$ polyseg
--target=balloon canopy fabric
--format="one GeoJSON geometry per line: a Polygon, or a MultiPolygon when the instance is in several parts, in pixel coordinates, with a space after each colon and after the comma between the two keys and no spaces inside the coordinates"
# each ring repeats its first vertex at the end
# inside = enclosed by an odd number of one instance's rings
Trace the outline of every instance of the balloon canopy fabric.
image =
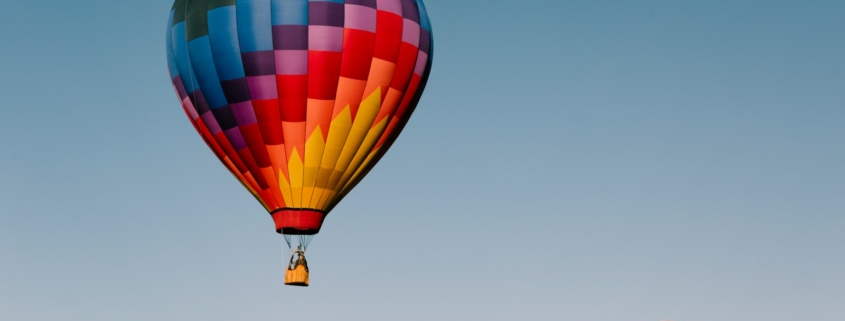
{"type": "Polygon", "coordinates": [[[167,34],[167,57],[172,81],[183,108],[201,137],[225,166],[271,214],[278,233],[310,235],[319,232],[325,216],[372,168],[397,138],[416,106],[426,83],[432,62],[432,30],[422,0],[176,0],[170,15],[167,34]]]}

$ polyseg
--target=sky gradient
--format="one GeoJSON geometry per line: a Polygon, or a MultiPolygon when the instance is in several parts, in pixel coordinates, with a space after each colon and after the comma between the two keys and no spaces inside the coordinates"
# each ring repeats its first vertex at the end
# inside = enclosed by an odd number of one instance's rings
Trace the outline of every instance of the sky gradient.
{"type": "Polygon", "coordinates": [[[288,259],[269,216],[212,155],[186,119],[168,79],[164,43],[170,0],[130,1],[10,1],[0,11],[0,112],[0,269],[0,320],[409,320],[765,321],[838,320],[845,314],[845,82],[845,1],[641,1],[425,1],[434,29],[434,65],[426,92],[402,136],[366,179],[333,211],[308,251],[312,287],[305,289],[283,286],[282,262],[288,259]]]}

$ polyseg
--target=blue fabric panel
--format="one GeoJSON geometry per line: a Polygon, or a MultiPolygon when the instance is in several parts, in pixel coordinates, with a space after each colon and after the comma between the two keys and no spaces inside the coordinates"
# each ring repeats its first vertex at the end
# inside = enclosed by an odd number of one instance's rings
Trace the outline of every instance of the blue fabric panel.
{"type": "Polygon", "coordinates": [[[190,60],[198,82],[203,92],[205,98],[211,109],[216,109],[227,105],[228,104],[221,86],[216,70],[212,56],[208,36],[202,36],[191,41],[188,45],[190,60]]]}
{"type": "Polygon", "coordinates": [[[179,73],[176,61],[175,52],[173,48],[172,24],[175,11],[171,11],[168,21],[167,26],[168,26],[166,34],[166,45],[165,47],[169,71],[171,78],[178,77],[179,73]]]}
{"type": "Polygon", "coordinates": [[[235,6],[225,6],[208,11],[208,22],[209,36],[213,57],[219,78],[223,81],[245,77],[241,56],[238,36],[237,15],[235,6]]]}
{"type": "Polygon", "coordinates": [[[182,78],[187,93],[192,93],[198,88],[197,81],[190,64],[186,39],[185,22],[181,22],[172,27],[173,47],[175,50],[175,58],[179,72],[182,78]]]}
{"type": "Polygon", "coordinates": [[[242,52],[251,52],[258,51],[273,50],[271,14],[271,4],[270,0],[237,0],[237,26],[239,35],[240,47],[242,52]]]}
{"type": "Polygon", "coordinates": [[[308,4],[307,0],[273,0],[272,5],[272,25],[308,25],[308,4]]]}

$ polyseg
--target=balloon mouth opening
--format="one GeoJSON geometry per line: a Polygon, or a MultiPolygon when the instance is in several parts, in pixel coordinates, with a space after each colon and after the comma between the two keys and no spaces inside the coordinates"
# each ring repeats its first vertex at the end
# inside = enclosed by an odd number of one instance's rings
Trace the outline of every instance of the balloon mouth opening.
{"type": "Polygon", "coordinates": [[[281,234],[294,235],[313,235],[319,232],[326,215],[323,211],[312,209],[284,208],[271,212],[275,225],[276,231],[281,234]]]}
{"type": "Polygon", "coordinates": [[[302,230],[291,228],[283,228],[281,229],[277,229],[277,233],[281,234],[292,235],[314,235],[320,232],[318,231],[320,230],[302,230]]]}

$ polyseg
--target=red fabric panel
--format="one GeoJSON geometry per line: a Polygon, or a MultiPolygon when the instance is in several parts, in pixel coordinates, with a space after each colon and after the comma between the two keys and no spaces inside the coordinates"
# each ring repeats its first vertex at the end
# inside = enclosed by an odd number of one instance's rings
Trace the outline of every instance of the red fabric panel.
{"type": "Polygon", "coordinates": [[[338,79],[340,72],[342,52],[314,51],[309,51],[308,62],[308,98],[323,100],[334,100],[337,90],[338,79]]]}
{"type": "Polygon", "coordinates": [[[416,92],[419,88],[420,83],[422,79],[419,75],[413,73],[410,83],[404,96],[397,110],[393,117],[400,118],[404,115],[408,108],[416,92]]]}
{"type": "Polygon", "coordinates": [[[279,106],[282,121],[293,122],[300,122],[305,121],[306,117],[307,96],[308,84],[308,75],[277,75],[277,83],[279,99],[279,106]]]}
{"type": "Polygon", "coordinates": [[[264,178],[249,148],[241,149],[237,153],[241,158],[254,179],[258,183],[260,190],[269,189],[269,184],[264,178]]]}
{"type": "Polygon", "coordinates": [[[242,134],[247,144],[249,149],[259,168],[263,168],[272,166],[264,141],[257,123],[244,126],[239,126],[242,134]]]}
{"type": "Polygon", "coordinates": [[[402,42],[398,61],[395,73],[390,87],[403,92],[408,84],[410,77],[413,73],[417,60],[417,56],[419,52],[418,48],[408,43],[402,42]]]}
{"type": "Polygon", "coordinates": [[[281,121],[281,116],[277,99],[271,100],[253,100],[253,104],[255,112],[264,142],[267,145],[277,145],[284,144],[283,131],[281,121]]]}
{"type": "Polygon", "coordinates": [[[375,44],[375,34],[367,31],[352,29],[345,29],[344,36],[342,67],[340,75],[347,78],[362,80],[367,80],[373,55],[375,44]]]}
{"type": "MultiPolygon", "coordinates": [[[[201,118],[197,118],[196,123],[192,122],[197,130],[201,137],[212,150],[217,157],[222,161],[226,154],[217,142],[206,126],[201,118]]],[[[230,170],[236,170],[235,168],[230,170]]]]}
{"type": "Polygon", "coordinates": [[[403,97],[388,126],[376,144],[373,149],[380,147],[394,134],[394,131],[398,122],[408,110],[410,104],[419,87],[422,78],[418,74],[413,74],[406,92],[403,97]]]}
{"type": "Polygon", "coordinates": [[[403,18],[395,14],[384,11],[377,11],[377,18],[376,43],[374,57],[391,62],[396,62],[398,58],[398,54],[402,36],[403,24],[403,18]]]}
{"type": "Polygon", "coordinates": [[[283,209],[283,210],[273,213],[272,217],[275,223],[277,231],[281,231],[287,234],[316,234],[320,230],[326,214],[316,211],[304,209],[283,209]]]}
{"type": "Polygon", "coordinates": [[[258,191],[259,196],[270,209],[277,208],[279,207],[279,205],[275,198],[275,197],[270,189],[269,188],[264,190],[258,191]]]}

